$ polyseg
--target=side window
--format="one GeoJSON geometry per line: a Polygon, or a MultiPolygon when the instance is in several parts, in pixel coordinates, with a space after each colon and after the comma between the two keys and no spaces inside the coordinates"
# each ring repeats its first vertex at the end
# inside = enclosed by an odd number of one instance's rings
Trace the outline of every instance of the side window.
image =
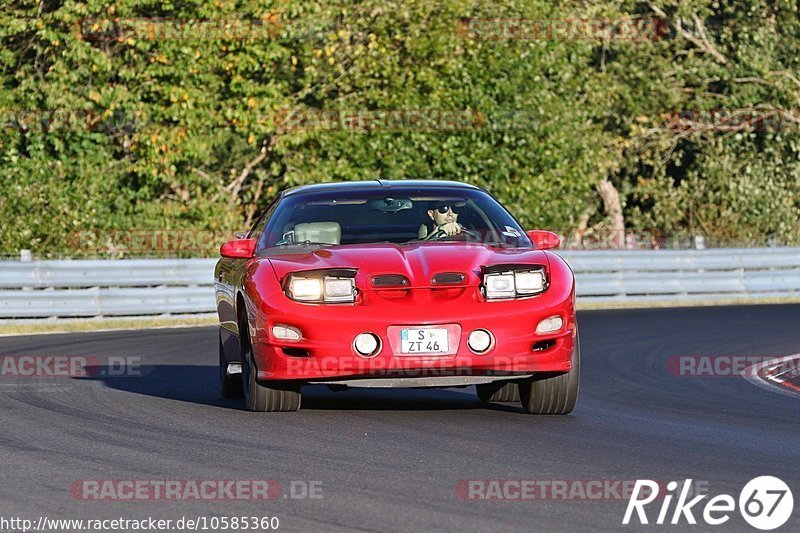
{"type": "Polygon", "coordinates": [[[259,220],[254,225],[248,234],[248,238],[253,239],[259,239],[267,223],[277,207],[280,198],[278,197],[269,204],[259,220]]]}

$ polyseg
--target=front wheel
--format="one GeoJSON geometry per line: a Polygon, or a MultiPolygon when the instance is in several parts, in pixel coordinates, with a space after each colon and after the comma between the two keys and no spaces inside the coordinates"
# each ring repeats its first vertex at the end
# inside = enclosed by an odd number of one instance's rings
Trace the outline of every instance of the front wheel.
{"type": "Polygon", "coordinates": [[[550,375],[536,376],[519,381],[519,388],[522,405],[526,412],[533,414],[542,414],[565,415],[573,411],[577,401],[579,389],[580,365],[580,344],[577,331],[575,337],[575,342],[572,355],[572,367],[569,372],[554,376],[550,375]]]}
{"type": "Polygon", "coordinates": [[[230,373],[229,364],[225,355],[220,334],[219,345],[219,375],[220,391],[223,398],[242,398],[242,381],[239,373],[230,373]]]}
{"type": "Polygon", "coordinates": [[[480,401],[485,402],[513,402],[520,401],[519,387],[516,382],[494,382],[496,383],[480,384],[476,385],[477,395],[480,401]]]}
{"type": "Polygon", "coordinates": [[[296,411],[300,408],[301,398],[300,387],[294,384],[286,384],[279,382],[263,382],[257,379],[257,368],[255,364],[247,324],[240,325],[240,341],[242,352],[242,388],[246,407],[249,411],[260,412],[287,412],[296,411]]]}

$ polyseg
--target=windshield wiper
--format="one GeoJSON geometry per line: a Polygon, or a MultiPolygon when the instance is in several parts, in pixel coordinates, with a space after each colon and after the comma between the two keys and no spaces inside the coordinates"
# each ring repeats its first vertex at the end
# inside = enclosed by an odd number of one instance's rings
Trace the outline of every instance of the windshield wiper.
{"type": "Polygon", "coordinates": [[[336,246],[332,243],[321,242],[307,241],[303,241],[301,242],[296,242],[276,243],[273,247],[292,246],[312,246],[316,245],[323,246],[336,246]]]}

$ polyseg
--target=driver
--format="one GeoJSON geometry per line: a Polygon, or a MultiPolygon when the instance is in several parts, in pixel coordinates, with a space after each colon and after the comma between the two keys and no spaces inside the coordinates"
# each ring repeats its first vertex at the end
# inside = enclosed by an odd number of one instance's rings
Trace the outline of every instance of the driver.
{"type": "Polygon", "coordinates": [[[438,232],[444,236],[454,236],[460,234],[463,228],[457,221],[458,214],[453,211],[453,206],[445,202],[440,202],[433,208],[428,210],[427,214],[433,222],[433,228],[429,230],[429,228],[426,224],[422,224],[419,229],[418,234],[420,239],[427,237],[432,236],[438,232]]]}

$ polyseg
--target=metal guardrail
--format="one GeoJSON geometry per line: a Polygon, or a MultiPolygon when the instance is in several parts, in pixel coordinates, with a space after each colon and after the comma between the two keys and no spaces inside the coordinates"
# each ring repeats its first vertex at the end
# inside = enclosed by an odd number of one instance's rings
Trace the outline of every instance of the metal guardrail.
{"type": "MultiPolygon", "coordinates": [[[[213,288],[213,270],[216,259],[141,260],[122,260],[0,261],[0,318],[19,318],[157,315],[213,312],[215,308],[213,288]]],[[[576,274],[577,292],[580,301],[599,303],[647,302],[673,304],[695,301],[772,298],[800,298],[800,248],[761,248],[664,251],[567,250],[557,252],[569,262],[576,274]]]]}
{"type": "Polygon", "coordinates": [[[148,260],[135,259],[131,260],[69,260],[24,262],[18,261],[0,261],[0,318],[21,318],[152,315],[196,313],[207,313],[215,311],[215,300],[213,288],[213,273],[216,259],[190,259],[148,260]]]}
{"type": "Polygon", "coordinates": [[[672,303],[740,299],[785,298],[800,297],[800,248],[737,249],[619,251],[613,250],[591,251],[562,251],[558,253],[572,266],[576,276],[576,291],[580,300],[600,303],[625,302],[637,302],[672,303]]]}

